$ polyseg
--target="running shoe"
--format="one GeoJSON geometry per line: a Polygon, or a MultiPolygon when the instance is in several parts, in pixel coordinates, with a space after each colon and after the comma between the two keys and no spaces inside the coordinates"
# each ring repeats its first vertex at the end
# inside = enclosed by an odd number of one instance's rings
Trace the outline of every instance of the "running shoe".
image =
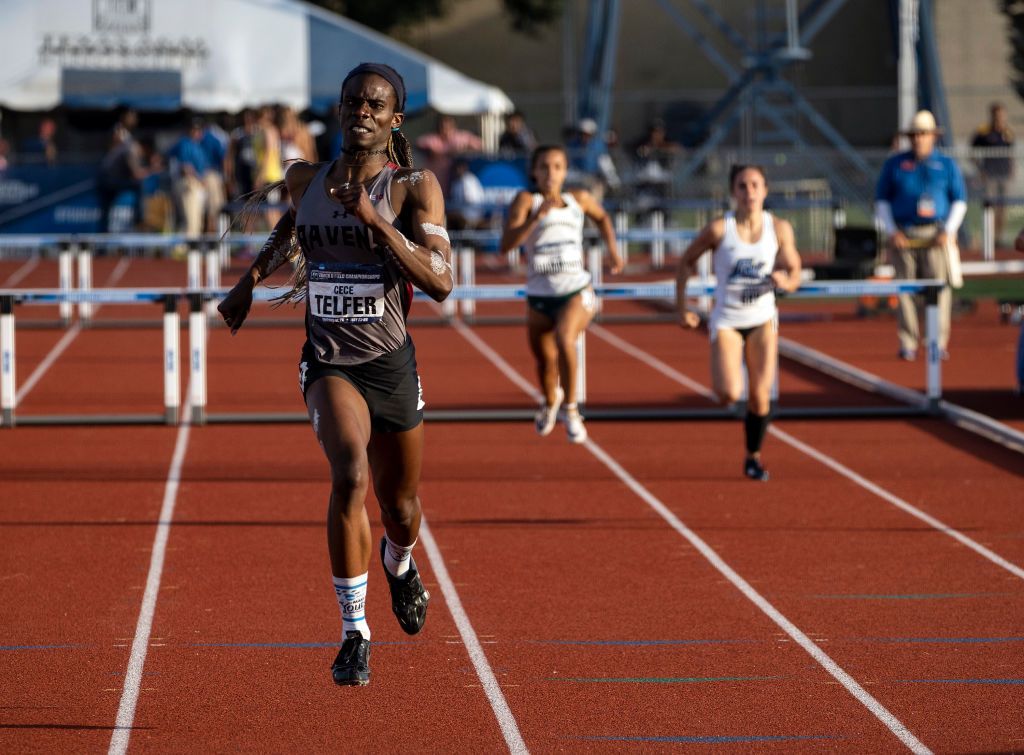
{"type": "Polygon", "coordinates": [[[335,660],[332,665],[332,676],[335,683],[342,686],[364,686],[370,683],[370,671],[368,663],[370,652],[370,641],[365,639],[359,631],[352,630],[346,633],[346,637],[335,660]]]}
{"type": "Polygon", "coordinates": [[[556,395],[554,403],[550,405],[546,403],[542,404],[535,417],[535,429],[540,436],[546,436],[551,433],[556,423],[559,409],[564,398],[564,391],[560,386],[556,388],[556,395]]]}
{"type": "Polygon", "coordinates": [[[763,467],[758,459],[750,457],[745,460],[744,467],[744,474],[749,478],[759,481],[769,481],[769,472],[763,467]]]}
{"type": "Polygon", "coordinates": [[[573,443],[580,444],[587,440],[588,434],[582,418],[576,405],[566,406],[564,418],[568,440],[573,443]]]}
{"type": "MultiPolygon", "coordinates": [[[[403,631],[411,635],[418,633],[424,625],[430,596],[423,585],[414,561],[410,559],[410,569],[400,577],[393,576],[385,566],[384,571],[388,581],[392,602],[392,609],[403,631]]],[[[386,539],[382,537],[380,552],[383,564],[385,553],[386,539]]]]}
{"type": "Polygon", "coordinates": [[[911,362],[916,360],[916,350],[912,349],[904,348],[900,348],[898,352],[898,358],[903,361],[911,361],[911,362]]]}

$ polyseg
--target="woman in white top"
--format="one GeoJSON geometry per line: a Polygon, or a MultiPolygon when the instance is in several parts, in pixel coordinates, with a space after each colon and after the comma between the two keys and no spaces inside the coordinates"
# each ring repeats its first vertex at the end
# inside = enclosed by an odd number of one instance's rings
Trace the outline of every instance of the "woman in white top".
{"type": "Polygon", "coordinates": [[[685,307],[687,280],[696,273],[696,261],[707,251],[713,251],[713,266],[716,279],[715,302],[708,322],[711,344],[711,365],[713,388],[720,401],[730,405],[740,398],[743,385],[743,364],[745,359],[749,387],[745,423],[746,457],[743,472],[752,479],[767,481],[769,476],[761,461],[761,445],[770,420],[771,388],[776,374],[778,316],[774,291],[792,292],[799,287],[801,264],[790,223],[765,211],[763,206],[767,193],[767,181],[763,168],[753,165],[736,165],[730,170],[730,189],[736,210],[706,225],[681,257],[677,278],[677,299],[681,325],[686,329],[699,326],[700,316],[685,307]]]}
{"type": "Polygon", "coordinates": [[[537,431],[542,437],[551,433],[564,401],[564,419],[569,440],[581,444],[588,437],[577,407],[576,386],[576,340],[592,319],[595,303],[590,274],[585,268],[582,242],[585,217],[596,223],[612,260],[611,273],[619,273],[622,268],[611,219],[594,197],[585,190],[562,191],[568,168],[567,154],[562,146],[540,146],[532,153],[530,174],[537,191],[520,191],[512,201],[501,241],[502,252],[522,246],[527,256],[528,272],[527,290],[529,343],[537,364],[538,375],[544,399],[535,421],[537,431]]]}

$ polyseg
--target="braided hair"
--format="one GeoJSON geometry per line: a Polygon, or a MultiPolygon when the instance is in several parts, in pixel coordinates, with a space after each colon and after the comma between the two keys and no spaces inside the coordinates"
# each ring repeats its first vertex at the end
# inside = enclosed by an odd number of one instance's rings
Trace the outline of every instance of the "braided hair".
{"type": "MultiPolygon", "coordinates": [[[[306,264],[293,229],[291,239],[292,244],[289,256],[295,268],[289,282],[287,291],[271,301],[275,306],[288,301],[298,303],[306,298],[308,287],[308,273],[306,264]]],[[[393,68],[385,64],[363,63],[351,70],[343,80],[339,97],[339,105],[347,82],[355,76],[367,74],[375,74],[386,80],[394,90],[396,99],[395,114],[404,112],[406,101],[406,94],[404,80],[393,68]]],[[[413,167],[412,147],[405,135],[397,128],[393,128],[390,133],[386,149],[386,156],[389,161],[403,167],[413,167]]]]}

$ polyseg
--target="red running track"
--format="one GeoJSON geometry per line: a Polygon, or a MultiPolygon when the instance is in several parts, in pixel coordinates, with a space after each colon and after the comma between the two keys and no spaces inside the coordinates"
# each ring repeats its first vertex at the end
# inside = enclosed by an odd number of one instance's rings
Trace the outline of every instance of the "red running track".
{"type": "MultiPolygon", "coordinates": [[[[310,430],[302,425],[169,428],[22,428],[0,431],[0,656],[5,682],[0,700],[0,746],[5,752],[109,748],[114,730],[157,531],[168,536],[128,746],[131,751],[500,751],[518,736],[533,751],[728,749],[793,751],[896,752],[906,749],[893,727],[937,752],[1024,750],[1018,691],[1024,682],[1024,591],[1021,576],[982,554],[993,554],[1019,570],[1024,563],[1020,456],[936,421],[782,421],[764,450],[774,478],[764,486],[740,478],[741,430],[736,422],[590,423],[592,446],[570,446],[561,431],[538,439],[527,424],[430,424],[421,496],[448,582],[423,547],[416,555],[434,599],[424,634],[409,639],[396,628],[378,566],[370,574],[369,615],[374,634],[373,683],[366,689],[336,689],[328,676],[339,633],[323,538],[326,469],[310,430]],[[450,598],[453,588],[507,706],[503,732],[456,623],[450,598]],[[784,441],[795,439],[977,544],[980,553],[784,441]],[[857,698],[749,598],[756,592],[873,699],[857,698]],[[735,573],[733,582],[665,519],[683,523],[735,573]],[[179,486],[167,485],[176,443],[183,452],[179,486]],[[600,458],[611,458],[635,481],[632,489],[600,458]],[[174,511],[158,526],[169,497],[174,511]]],[[[159,400],[159,383],[128,358],[158,336],[130,330],[82,330],[26,397],[26,406],[150,409],[135,384],[159,400]]],[[[211,405],[301,410],[293,375],[298,333],[253,328],[232,339],[223,330],[211,333],[211,405]]],[[[414,331],[429,405],[495,395],[495,405],[526,400],[520,389],[451,328],[420,328],[414,331]]],[[[611,401],[651,395],[699,404],[704,398],[623,353],[595,332],[589,342],[592,390],[611,401]]],[[[604,327],[700,383],[706,383],[706,345],[668,325],[604,327]]],[[[521,327],[480,327],[473,331],[520,375],[532,376],[521,327]]],[[[62,336],[59,330],[27,330],[18,338],[39,362],[62,336]]],[[[825,390],[807,376],[785,374],[781,393],[825,390]]]]}

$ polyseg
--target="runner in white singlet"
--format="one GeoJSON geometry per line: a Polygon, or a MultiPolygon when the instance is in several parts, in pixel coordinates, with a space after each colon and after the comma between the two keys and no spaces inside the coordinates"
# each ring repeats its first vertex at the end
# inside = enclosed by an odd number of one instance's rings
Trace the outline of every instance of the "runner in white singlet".
{"type": "Polygon", "coordinates": [[[715,302],[708,322],[711,344],[711,365],[713,388],[720,401],[731,405],[740,399],[743,385],[743,366],[745,360],[749,387],[745,422],[746,457],[743,472],[752,479],[767,481],[768,473],[761,461],[761,445],[770,420],[771,388],[775,377],[778,319],[775,290],[791,292],[799,286],[801,265],[792,227],[788,222],[765,211],[763,206],[767,193],[767,181],[762,167],[733,166],[730,175],[730,187],[736,210],[706,225],[686,250],[680,262],[677,278],[677,299],[681,323],[684,328],[696,328],[701,320],[698,314],[686,308],[685,285],[695,273],[697,260],[707,251],[713,251],[713,266],[716,279],[715,302]]]}
{"type": "Polygon", "coordinates": [[[563,417],[569,441],[583,443],[587,435],[577,404],[576,387],[577,360],[575,346],[578,337],[592,319],[595,301],[589,272],[584,268],[583,229],[586,217],[596,222],[611,259],[611,273],[619,273],[622,268],[611,219],[594,197],[585,190],[562,191],[568,167],[567,153],[561,146],[540,146],[532,154],[530,175],[537,191],[520,191],[511,204],[501,242],[502,252],[522,246],[527,256],[528,272],[527,291],[529,344],[537,364],[538,375],[544,399],[535,419],[536,430],[542,437],[551,433],[564,401],[563,417]]]}

